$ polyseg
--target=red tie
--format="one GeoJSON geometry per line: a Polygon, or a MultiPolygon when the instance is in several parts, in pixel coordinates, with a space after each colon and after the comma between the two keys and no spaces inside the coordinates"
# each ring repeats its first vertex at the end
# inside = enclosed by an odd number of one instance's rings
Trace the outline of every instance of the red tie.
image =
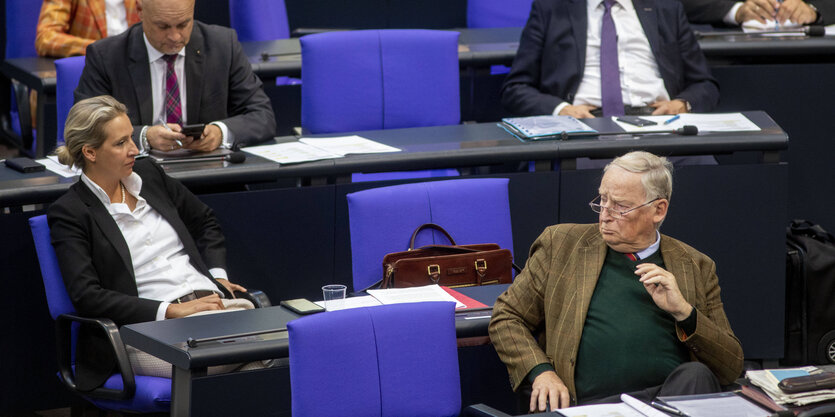
{"type": "Polygon", "coordinates": [[[625,256],[630,260],[634,262],[634,261],[638,261],[640,259],[637,255],[636,253],[625,253],[625,256]]]}
{"type": "Polygon", "coordinates": [[[165,55],[163,57],[167,64],[165,83],[166,91],[165,102],[166,122],[182,125],[182,112],[180,102],[180,95],[177,75],[174,69],[174,65],[177,55],[165,55]]]}

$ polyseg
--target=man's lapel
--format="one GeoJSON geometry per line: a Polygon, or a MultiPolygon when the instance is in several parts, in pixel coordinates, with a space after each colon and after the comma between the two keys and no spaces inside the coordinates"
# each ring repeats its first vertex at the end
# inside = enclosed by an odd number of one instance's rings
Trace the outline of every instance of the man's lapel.
{"type": "Polygon", "coordinates": [[[571,0],[567,5],[574,38],[577,50],[577,59],[578,73],[582,74],[584,70],[587,35],[588,16],[587,15],[587,1],[599,1],[597,0],[571,0]]]}
{"type": "Polygon", "coordinates": [[[129,57],[128,68],[133,83],[134,95],[138,105],[140,123],[146,125],[151,125],[156,123],[153,113],[153,103],[151,91],[151,80],[147,49],[145,45],[142,27],[141,23],[129,29],[130,32],[128,46],[128,53],[129,57]]]}
{"type": "Polygon", "coordinates": [[[580,303],[578,322],[583,323],[598,279],[606,256],[607,246],[598,233],[594,233],[585,240],[577,250],[580,257],[579,262],[581,270],[578,271],[577,282],[578,300],[580,303]]]}
{"type": "Polygon", "coordinates": [[[668,237],[662,235],[660,248],[666,269],[676,277],[676,280],[682,295],[688,303],[695,306],[695,301],[694,297],[696,293],[695,286],[695,273],[692,262],[688,259],[683,249],[677,245],[674,245],[668,237]]]}
{"type": "Polygon", "coordinates": [[[658,18],[655,0],[633,0],[633,7],[635,8],[637,15],[654,55],[657,60],[658,52],[659,39],[658,24],[658,18]]]}
{"type": "MultiPolygon", "coordinates": [[[[187,92],[186,104],[187,110],[187,119],[189,124],[200,123],[200,118],[201,94],[203,90],[202,84],[204,79],[203,74],[203,51],[204,39],[201,31],[195,22],[190,40],[186,47],[185,78],[186,76],[187,92]]],[[[227,103],[213,103],[213,104],[225,106],[227,103]]]]}

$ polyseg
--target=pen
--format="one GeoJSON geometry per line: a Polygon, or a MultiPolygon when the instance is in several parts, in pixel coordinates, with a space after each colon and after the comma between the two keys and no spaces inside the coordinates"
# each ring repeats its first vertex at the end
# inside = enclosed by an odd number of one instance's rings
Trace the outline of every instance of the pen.
{"type": "Polygon", "coordinates": [[[780,4],[782,4],[783,0],[777,0],[778,6],[776,12],[775,10],[775,15],[774,20],[775,18],[775,30],[778,31],[780,30],[780,24],[779,19],[777,16],[777,15],[779,11],[780,4]]]}
{"type": "Polygon", "coordinates": [[[655,408],[668,413],[680,416],[687,416],[686,414],[678,409],[667,404],[659,400],[654,400],[649,404],[655,408]]]}
{"type": "Polygon", "coordinates": [[[679,113],[671,118],[663,122],[664,125],[667,125],[679,119],[680,117],[679,113]]]}
{"type": "MultiPolygon", "coordinates": [[[[173,132],[173,131],[161,117],[159,120],[159,121],[162,125],[165,128],[169,131],[173,132]]],[[[173,140],[182,148],[183,147],[183,143],[179,140],[177,139],[173,140]]]]}

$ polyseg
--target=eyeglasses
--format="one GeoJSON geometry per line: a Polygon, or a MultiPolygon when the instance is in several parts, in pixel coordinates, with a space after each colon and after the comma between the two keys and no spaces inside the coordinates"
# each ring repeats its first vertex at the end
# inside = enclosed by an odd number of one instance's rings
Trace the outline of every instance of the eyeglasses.
{"type": "Polygon", "coordinates": [[[625,208],[622,210],[617,209],[603,206],[598,202],[603,198],[600,196],[599,195],[589,203],[591,210],[598,214],[606,210],[611,217],[615,219],[621,219],[625,217],[629,213],[636,210],[646,206],[654,202],[663,198],[664,197],[658,197],[645,203],[635,207],[631,208],[625,208]]]}

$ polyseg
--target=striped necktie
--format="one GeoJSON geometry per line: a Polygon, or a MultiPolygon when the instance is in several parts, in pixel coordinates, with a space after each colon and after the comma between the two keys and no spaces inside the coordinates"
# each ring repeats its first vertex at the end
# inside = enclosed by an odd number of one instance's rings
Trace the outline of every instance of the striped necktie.
{"type": "Polygon", "coordinates": [[[180,93],[178,79],[174,68],[174,64],[178,55],[173,54],[171,55],[164,55],[163,58],[166,62],[167,66],[166,72],[165,83],[166,92],[165,99],[166,122],[175,124],[182,125],[182,112],[180,100],[180,93]]]}

